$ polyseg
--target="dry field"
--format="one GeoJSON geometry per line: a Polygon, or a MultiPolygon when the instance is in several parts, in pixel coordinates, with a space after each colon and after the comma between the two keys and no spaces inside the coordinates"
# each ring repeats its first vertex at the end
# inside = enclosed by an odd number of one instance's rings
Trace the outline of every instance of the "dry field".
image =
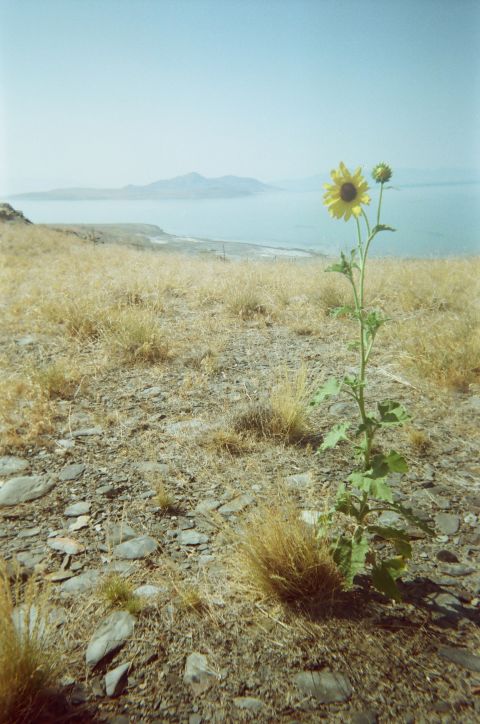
{"type": "MultiPolygon", "coordinates": [[[[313,408],[308,405],[316,386],[356,364],[346,345],[357,330],[351,319],[331,316],[332,310],[348,302],[348,284],[337,274],[324,274],[325,262],[241,262],[99,245],[42,227],[4,224],[1,230],[0,454],[25,461],[19,476],[39,475],[53,485],[37,500],[0,508],[0,540],[8,572],[1,578],[0,607],[5,618],[26,594],[32,610],[32,590],[8,581],[17,560],[21,575],[49,594],[48,631],[32,642],[52,665],[38,683],[43,663],[11,669],[11,657],[0,657],[0,711],[0,722],[91,721],[184,722],[473,722],[480,716],[480,658],[458,661],[452,649],[479,655],[480,537],[480,259],[372,261],[367,280],[367,299],[392,319],[380,332],[371,367],[369,395],[401,400],[413,416],[410,427],[384,437],[409,459],[410,473],[394,483],[396,495],[437,525],[437,536],[414,541],[414,558],[404,585],[404,601],[397,605],[372,593],[365,581],[345,593],[325,551],[315,550],[310,528],[296,517],[302,511],[325,511],[351,465],[346,447],[317,456],[318,443],[331,425],[354,414],[346,398],[313,408]],[[127,611],[136,624],[120,650],[94,666],[85,665],[85,653],[94,629],[113,611],[127,611]],[[105,692],[104,673],[128,662],[128,679],[112,697],[105,692]],[[152,549],[132,560],[117,547],[126,538],[147,537],[152,549]],[[89,573],[91,585],[69,591],[67,584],[89,573]],[[189,655],[206,668],[188,680],[189,655]],[[75,517],[64,510],[84,501],[84,512],[75,517]],[[148,595],[134,592],[143,584],[157,587],[148,595]]],[[[10,625],[0,635],[12,649],[19,644],[10,625]]],[[[14,475],[0,471],[0,489],[14,475]]]]}

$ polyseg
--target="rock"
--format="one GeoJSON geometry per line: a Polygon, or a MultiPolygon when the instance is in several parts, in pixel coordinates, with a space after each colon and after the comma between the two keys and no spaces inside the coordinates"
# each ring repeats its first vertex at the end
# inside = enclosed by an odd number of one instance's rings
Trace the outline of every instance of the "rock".
{"type": "Polygon", "coordinates": [[[39,527],[32,527],[34,528],[25,529],[20,531],[17,535],[18,538],[28,538],[33,537],[41,533],[41,528],[39,527]]]}
{"type": "Polygon", "coordinates": [[[31,224],[32,222],[27,219],[22,212],[13,208],[10,204],[6,203],[0,203],[0,222],[18,224],[31,224]]]}
{"type": "Polygon", "coordinates": [[[128,524],[124,523],[119,523],[117,524],[112,524],[108,529],[107,534],[107,538],[108,542],[112,545],[117,545],[123,542],[136,538],[137,534],[128,524]]]}
{"type": "Polygon", "coordinates": [[[235,697],[234,700],[234,705],[242,709],[245,709],[254,713],[259,712],[263,708],[264,704],[261,700],[256,698],[250,697],[235,697]]]}
{"type": "Polygon", "coordinates": [[[442,573],[449,576],[458,577],[466,576],[475,573],[476,569],[473,567],[461,564],[462,563],[453,563],[449,564],[445,564],[440,567],[442,573]]]}
{"type": "Polygon", "coordinates": [[[158,543],[151,536],[141,536],[129,540],[115,546],[114,551],[114,555],[118,558],[131,560],[144,558],[154,552],[158,547],[158,543]]]}
{"type": "Polygon", "coordinates": [[[286,478],[286,484],[290,487],[296,489],[303,489],[310,488],[313,484],[313,478],[312,473],[308,472],[299,474],[291,475],[286,478]]]}
{"type": "Polygon", "coordinates": [[[163,395],[163,391],[161,387],[157,386],[153,386],[148,388],[147,388],[140,393],[140,396],[148,398],[157,397],[161,395],[163,395]]]}
{"type": "Polygon", "coordinates": [[[53,549],[69,555],[76,555],[85,551],[85,546],[79,543],[72,538],[64,537],[59,537],[47,540],[47,545],[53,549]]]}
{"type": "Polygon", "coordinates": [[[5,506],[10,506],[40,498],[52,490],[55,485],[53,480],[44,476],[36,476],[15,477],[8,480],[0,489],[0,507],[5,506]]]}
{"type": "Polygon", "coordinates": [[[139,473],[146,475],[155,475],[168,476],[170,468],[168,464],[160,463],[153,461],[144,461],[136,463],[134,467],[136,468],[139,473]]]}
{"type": "Polygon", "coordinates": [[[56,441],[56,443],[61,449],[61,451],[72,449],[76,446],[74,440],[68,439],[61,439],[56,441]]]}
{"type": "Polygon", "coordinates": [[[309,525],[316,526],[323,515],[321,511],[313,510],[302,510],[300,516],[301,520],[302,520],[309,525]]]}
{"type": "Polygon", "coordinates": [[[147,598],[153,598],[167,591],[166,587],[155,586],[155,585],[144,584],[138,587],[133,591],[136,596],[147,598]]]}
{"type": "Polygon", "coordinates": [[[50,573],[45,576],[46,579],[52,582],[62,582],[66,580],[70,579],[76,575],[73,571],[66,569],[60,569],[50,573]]]}
{"type": "Polygon", "coordinates": [[[300,688],[302,692],[316,698],[319,703],[343,702],[348,700],[351,696],[353,692],[349,679],[343,674],[325,669],[321,671],[303,671],[298,673],[294,678],[295,684],[300,688]]]}
{"type": "Polygon", "coordinates": [[[82,529],[88,526],[90,519],[90,515],[83,515],[78,517],[75,521],[68,526],[68,530],[74,532],[82,529]]]}
{"type": "Polygon", "coordinates": [[[71,432],[69,436],[72,438],[95,436],[103,434],[102,428],[98,427],[93,427],[91,428],[84,428],[71,432]]]}
{"type": "Polygon", "coordinates": [[[187,530],[183,530],[178,534],[177,540],[180,545],[188,545],[195,546],[204,543],[208,542],[209,539],[207,535],[203,534],[191,529],[187,530]]]}
{"type": "Polygon", "coordinates": [[[108,672],[105,676],[105,688],[107,696],[112,697],[118,696],[123,689],[127,681],[129,670],[131,666],[131,661],[118,666],[114,669],[108,672]]]}
{"type": "Polygon", "coordinates": [[[436,555],[436,557],[439,561],[449,563],[458,563],[458,557],[453,553],[447,550],[443,549],[439,551],[438,551],[436,555]]]}
{"type": "Polygon", "coordinates": [[[452,647],[441,647],[439,651],[440,656],[469,670],[476,672],[480,672],[480,656],[475,655],[464,649],[452,647]]]}
{"type": "Polygon", "coordinates": [[[81,477],[86,468],[85,464],[70,464],[63,468],[59,475],[59,480],[63,482],[76,480],[81,477]]]}
{"type": "Polygon", "coordinates": [[[96,493],[100,495],[104,495],[109,498],[114,498],[117,493],[117,491],[115,487],[109,484],[104,484],[106,485],[100,486],[96,489],[96,493]]]}
{"type": "Polygon", "coordinates": [[[207,658],[199,652],[194,652],[187,657],[185,666],[183,679],[185,684],[190,684],[193,690],[194,694],[198,695],[208,690],[218,678],[217,674],[209,668],[207,658]]]}
{"type": "Polygon", "coordinates": [[[93,669],[99,662],[109,654],[121,648],[133,633],[135,620],[133,616],[126,611],[115,611],[106,618],[95,631],[89,643],[86,653],[86,665],[93,669]]]}
{"type": "Polygon", "coordinates": [[[66,618],[64,609],[56,607],[40,608],[33,604],[27,604],[23,603],[13,609],[12,616],[12,620],[19,636],[23,638],[27,633],[27,625],[28,627],[28,636],[39,641],[49,636],[51,627],[61,625],[65,622],[66,618]]]}
{"type": "Polygon", "coordinates": [[[197,433],[195,434],[207,432],[211,427],[199,419],[191,419],[193,420],[180,421],[166,425],[165,430],[166,433],[173,436],[197,433]]]}
{"type": "Polygon", "coordinates": [[[65,581],[61,586],[62,591],[72,594],[82,593],[91,589],[97,586],[100,580],[101,576],[100,572],[97,570],[89,570],[65,581]]]}
{"type": "Polygon", "coordinates": [[[455,535],[458,531],[460,523],[460,519],[458,515],[451,514],[447,513],[439,513],[435,515],[435,524],[438,529],[442,534],[450,536],[455,535]]]}
{"type": "Polygon", "coordinates": [[[231,501],[221,506],[218,510],[219,513],[223,515],[228,515],[240,512],[245,508],[252,503],[254,499],[248,494],[244,494],[235,498],[231,501]]]}
{"type": "Polygon", "coordinates": [[[64,514],[67,517],[75,517],[87,514],[89,513],[91,505],[89,502],[83,501],[78,502],[71,505],[65,509],[64,514]]]}
{"type": "Polygon", "coordinates": [[[406,524],[402,516],[394,511],[385,511],[378,517],[377,524],[381,526],[389,526],[397,528],[404,529],[406,524]]]}
{"type": "Polygon", "coordinates": [[[222,502],[216,499],[210,498],[198,503],[195,509],[195,514],[205,514],[215,510],[219,508],[222,502]]]}
{"type": "Polygon", "coordinates": [[[4,456],[0,458],[0,476],[5,476],[21,472],[29,467],[29,462],[26,460],[18,457],[12,456],[4,456]]]}

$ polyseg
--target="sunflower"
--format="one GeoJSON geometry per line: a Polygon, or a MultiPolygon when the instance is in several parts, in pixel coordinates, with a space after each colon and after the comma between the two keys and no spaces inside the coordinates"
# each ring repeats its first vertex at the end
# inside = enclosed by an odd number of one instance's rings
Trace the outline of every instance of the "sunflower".
{"type": "Polygon", "coordinates": [[[359,166],[352,175],[343,162],[340,162],[339,169],[331,171],[331,176],[334,184],[323,184],[326,191],[324,195],[324,203],[327,207],[330,215],[339,218],[344,217],[346,222],[352,214],[357,217],[361,215],[361,204],[370,204],[370,198],[366,192],[369,189],[367,183],[363,177],[359,166]]]}

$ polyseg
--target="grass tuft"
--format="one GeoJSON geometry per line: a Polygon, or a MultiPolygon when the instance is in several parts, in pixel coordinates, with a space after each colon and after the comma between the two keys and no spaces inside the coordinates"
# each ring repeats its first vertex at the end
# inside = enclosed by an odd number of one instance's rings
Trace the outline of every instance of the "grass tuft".
{"type": "Polygon", "coordinates": [[[251,450],[251,445],[244,434],[233,430],[220,428],[207,433],[201,441],[202,445],[212,452],[226,452],[233,456],[240,456],[247,453],[251,450]]]}
{"type": "Polygon", "coordinates": [[[12,585],[6,572],[6,568],[3,564],[0,569],[0,724],[26,723],[42,720],[42,711],[46,710],[53,696],[53,687],[59,672],[59,658],[50,645],[48,624],[49,614],[47,591],[41,590],[32,578],[22,587],[19,580],[12,585]],[[14,609],[22,612],[14,624],[14,609]]]}
{"type": "Polygon", "coordinates": [[[149,311],[133,309],[125,309],[117,317],[112,319],[106,331],[106,342],[116,356],[125,364],[152,364],[165,361],[169,358],[170,348],[169,343],[159,325],[156,315],[149,311]]]}
{"type": "Polygon", "coordinates": [[[143,606],[142,601],[133,593],[133,589],[130,583],[114,572],[113,574],[107,576],[104,581],[100,584],[99,592],[104,601],[111,607],[126,610],[133,615],[137,614],[142,610],[143,606]]]}
{"type": "Polygon", "coordinates": [[[244,531],[240,541],[240,560],[244,577],[253,588],[263,594],[289,606],[330,606],[343,588],[343,579],[329,552],[327,542],[319,540],[313,528],[302,521],[294,505],[288,504],[281,508],[264,507],[257,512],[244,531]]]}

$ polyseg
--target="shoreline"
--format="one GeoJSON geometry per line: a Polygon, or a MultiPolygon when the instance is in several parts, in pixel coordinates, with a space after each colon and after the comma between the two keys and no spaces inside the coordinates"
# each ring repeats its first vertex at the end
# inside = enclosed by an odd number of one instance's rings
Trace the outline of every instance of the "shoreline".
{"type": "Polygon", "coordinates": [[[38,224],[36,226],[72,233],[81,238],[100,244],[116,244],[128,246],[140,249],[147,249],[159,252],[176,252],[197,255],[209,255],[231,260],[272,260],[279,259],[286,260],[305,261],[313,259],[326,259],[327,255],[309,250],[296,248],[277,247],[246,242],[236,241],[227,241],[174,235],[167,232],[155,225],[131,223],[109,224],[53,224],[38,224]]]}

